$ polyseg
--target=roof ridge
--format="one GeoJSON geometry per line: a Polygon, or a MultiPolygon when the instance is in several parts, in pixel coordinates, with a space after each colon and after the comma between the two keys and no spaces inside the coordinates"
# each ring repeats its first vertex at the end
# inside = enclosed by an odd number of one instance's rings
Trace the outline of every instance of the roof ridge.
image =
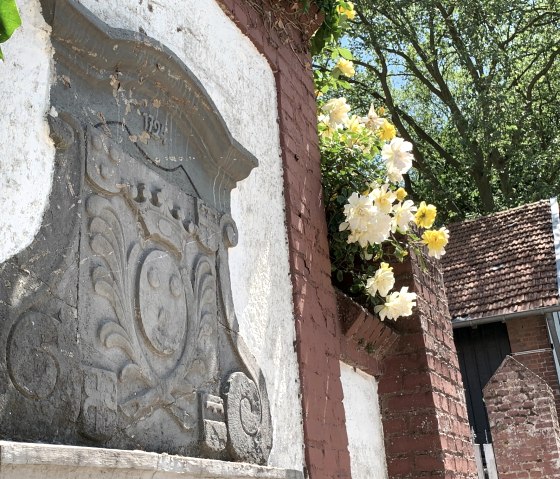
{"type": "Polygon", "coordinates": [[[517,206],[509,209],[503,210],[474,218],[466,219],[449,224],[448,227],[460,224],[468,223],[472,223],[477,221],[481,221],[512,213],[523,208],[527,208],[538,205],[541,203],[546,203],[550,204],[551,197],[547,199],[538,200],[538,201],[517,206]]]}

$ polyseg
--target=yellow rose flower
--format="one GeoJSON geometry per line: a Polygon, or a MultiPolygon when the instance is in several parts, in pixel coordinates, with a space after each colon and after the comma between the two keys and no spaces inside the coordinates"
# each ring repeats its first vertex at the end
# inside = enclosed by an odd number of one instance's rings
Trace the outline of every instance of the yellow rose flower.
{"type": "Polygon", "coordinates": [[[420,227],[426,228],[430,228],[433,224],[436,218],[437,210],[434,205],[426,205],[425,201],[422,201],[415,215],[415,223],[420,227]]]}
{"type": "Polygon", "coordinates": [[[422,236],[422,243],[428,247],[428,255],[434,257],[438,259],[445,254],[445,247],[448,243],[449,239],[449,232],[444,226],[438,230],[429,230],[424,232],[422,236]]]}
{"type": "Polygon", "coordinates": [[[401,202],[407,197],[407,193],[405,189],[401,187],[399,187],[396,192],[397,199],[400,203],[401,202]]]}
{"type": "Polygon", "coordinates": [[[337,8],[337,12],[342,15],[345,15],[349,20],[353,20],[355,17],[356,13],[354,9],[354,6],[352,2],[345,2],[347,6],[339,5],[337,8]]]}
{"type": "Polygon", "coordinates": [[[385,119],[378,132],[380,139],[384,141],[391,141],[396,135],[396,130],[395,126],[385,119]]]}
{"type": "Polygon", "coordinates": [[[339,70],[341,74],[349,78],[353,77],[355,74],[355,69],[352,61],[347,60],[342,58],[337,63],[335,67],[335,69],[339,70]]]}

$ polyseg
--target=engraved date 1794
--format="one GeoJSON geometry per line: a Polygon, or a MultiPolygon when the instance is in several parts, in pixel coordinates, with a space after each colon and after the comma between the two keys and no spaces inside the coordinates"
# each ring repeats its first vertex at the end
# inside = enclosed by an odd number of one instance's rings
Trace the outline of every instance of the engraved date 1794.
{"type": "Polygon", "coordinates": [[[146,112],[141,112],[144,119],[144,130],[150,134],[156,137],[163,138],[165,133],[165,129],[164,125],[151,114],[146,112]]]}

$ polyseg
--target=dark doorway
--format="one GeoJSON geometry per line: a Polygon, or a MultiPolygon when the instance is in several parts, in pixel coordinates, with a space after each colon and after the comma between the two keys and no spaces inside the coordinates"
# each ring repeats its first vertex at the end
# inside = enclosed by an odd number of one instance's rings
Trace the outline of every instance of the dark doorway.
{"type": "Polygon", "coordinates": [[[469,422],[476,435],[476,442],[480,444],[491,442],[491,435],[485,406],[483,401],[482,390],[504,359],[511,351],[506,325],[502,323],[491,323],[472,327],[458,328],[454,330],[454,337],[465,391],[469,422]]]}

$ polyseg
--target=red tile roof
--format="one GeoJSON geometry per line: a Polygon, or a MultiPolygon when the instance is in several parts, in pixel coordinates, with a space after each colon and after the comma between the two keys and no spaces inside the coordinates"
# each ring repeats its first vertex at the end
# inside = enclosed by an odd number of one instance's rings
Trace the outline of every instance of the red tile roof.
{"type": "Polygon", "coordinates": [[[532,310],[559,304],[556,263],[550,204],[549,199],[473,220],[449,225],[450,241],[442,260],[446,290],[452,318],[475,319],[532,310]]]}

